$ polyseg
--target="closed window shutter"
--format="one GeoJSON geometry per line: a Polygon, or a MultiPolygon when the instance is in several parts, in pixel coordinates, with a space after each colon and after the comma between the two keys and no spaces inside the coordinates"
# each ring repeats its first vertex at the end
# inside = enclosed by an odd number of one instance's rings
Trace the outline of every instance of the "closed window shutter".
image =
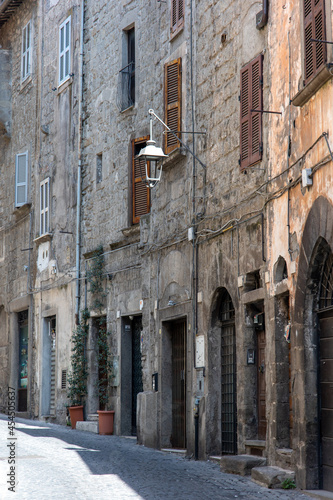
{"type": "Polygon", "coordinates": [[[184,24],[184,0],[172,0],[171,3],[171,31],[172,33],[176,32],[182,28],[184,24]]]}
{"type": "Polygon", "coordinates": [[[240,168],[244,169],[260,161],[262,157],[262,113],[256,112],[251,112],[251,110],[262,110],[263,102],[262,84],[263,68],[263,56],[262,54],[245,66],[241,71],[240,113],[240,168]]]}
{"type": "MultiPolygon", "coordinates": [[[[145,147],[148,138],[141,138],[133,141],[132,145],[132,195],[133,215],[132,220],[134,224],[139,222],[142,215],[147,214],[150,210],[150,192],[143,180],[145,177],[145,160],[136,158],[141,149],[145,147]]],[[[148,163],[148,175],[150,174],[149,161],[148,163]]]]}
{"type": "Polygon", "coordinates": [[[304,34],[305,56],[305,84],[307,84],[312,77],[320,70],[326,61],[326,44],[318,42],[317,43],[311,42],[311,38],[322,40],[326,39],[325,21],[324,0],[304,0],[304,34]]]}
{"type": "MultiPolygon", "coordinates": [[[[180,58],[165,65],[165,122],[170,129],[176,132],[181,130],[181,58],[180,58]]],[[[165,153],[168,154],[179,146],[179,142],[175,136],[169,133],[165,133],[165,153]]]]}
{"type": "Polygon", "coordinates": [[[27,203],[28,183],[27,185],[28,177],[28,153],[24,153],[16,156],[16,166],[15,199],[15,206],[19,207],[27,203]]]}

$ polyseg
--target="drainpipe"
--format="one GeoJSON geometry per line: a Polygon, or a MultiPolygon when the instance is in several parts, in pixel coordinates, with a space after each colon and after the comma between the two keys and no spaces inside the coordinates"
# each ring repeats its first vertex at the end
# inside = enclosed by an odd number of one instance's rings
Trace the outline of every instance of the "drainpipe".
{"type": "Polygon", "coordinates": [[[83,91],[83,46],[84,24],[84,0],[81,0],[81,16],[80,39],[80,52],[79,75],[79,108],[78,115],[79,113],[78,144],[78,159],[77,182],[77,206],[76,229],[76,296],[75,319],[77,325],[79,323],[80,307],[80,249],[81,217],[81,176],[82,154],[82,113],[83,91]]]}

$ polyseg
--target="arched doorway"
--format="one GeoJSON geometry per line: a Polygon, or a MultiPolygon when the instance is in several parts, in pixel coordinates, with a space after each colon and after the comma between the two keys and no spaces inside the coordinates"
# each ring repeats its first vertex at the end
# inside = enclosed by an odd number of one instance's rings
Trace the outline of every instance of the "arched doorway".
{"type": "Polygon", "coordinates": [[[221,430],[222,454],[237,454],[237,396],[236,373],[236,348],[235,325],[235,311],[230,294],[224,289],[221,299],[220,315],[221,323],[221,430]]]}

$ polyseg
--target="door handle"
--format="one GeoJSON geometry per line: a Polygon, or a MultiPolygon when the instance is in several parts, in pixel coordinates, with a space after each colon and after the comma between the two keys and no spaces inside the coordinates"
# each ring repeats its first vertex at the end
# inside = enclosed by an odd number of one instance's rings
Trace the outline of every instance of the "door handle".
{"type": "Polygon", "coordinates": [[[264,361],[263,363],[262,361],[261,366],[260,364],[258,371],[259,369],[259,373],[264,373],[265,369],[264,361]]]}

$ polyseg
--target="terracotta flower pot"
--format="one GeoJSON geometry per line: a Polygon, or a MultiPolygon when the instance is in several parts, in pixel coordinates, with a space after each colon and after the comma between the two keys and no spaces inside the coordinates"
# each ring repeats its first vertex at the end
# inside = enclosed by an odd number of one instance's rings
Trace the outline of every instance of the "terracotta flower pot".
{"type": "Polygon", "coordinates": [[[112,435],[113,433],[114,421],[114,411],[103,411],[99,410],[97,412],[99,416],[99,434],[104,435],[112,435]]]}
{"type": "Polygon", "coordinates": [[[69,408],[70,417],[72,429],[76,429],[76,425],[77,421],[82,421],[84,420],[83,413],[83,406],[73,406],[69,408]]]}

